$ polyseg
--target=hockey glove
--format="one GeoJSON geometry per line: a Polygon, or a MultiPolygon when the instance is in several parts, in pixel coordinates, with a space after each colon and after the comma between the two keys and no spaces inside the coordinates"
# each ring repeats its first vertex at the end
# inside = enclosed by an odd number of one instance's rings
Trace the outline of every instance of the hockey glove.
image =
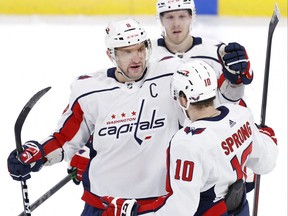
{"type": "Polygon", "coordinates": [[[70,162],[69,168],[68,169],[68,173],[71,174],[71,177],[73,181],[76,185],[79,185],[82,180],[83,173],[84,173],[88,165],[90,160],[89,155],[89,148],[85,146],[77,152],[73,157],[70,162]]]}
{"type": "Polygon", "coordinates": [[[218,53],[218,58],[223,68],[223,73],[226,79],[230,81],[233,84],[240,84],[242,83],[246,85],[251,83],[253,79],[253,72],[251,68],[250,67],[250,61],[244,47],[237,43],[233,42],[234,43],[230,43],[227,45],[223,44],[219,46],[217,53],[218,53]]]}
{"type": "Polygon", "coordinates": [[[266,125],[262,126],[257,125],[258,128],[260,132],[267,135],[271,137],[271,138],[274,142],[277,146],[277,138],[275,136],[274,130],[271,128],[267,126],[266,125]]]}
{"type": "Polygon", "coordinates": [[[23,152],[18,155],[17,150],[12,151],[9,156],[7,162],[8,166],[8,170],[11,176],[14,180],[20,181],[24,181],[30,178],[30,172],[35,172],[39,171],[42,167],[45,161],[44,155],[44,151],[42,145],[35,141],[27,141],[23,146],[23,152]]]}
{"type": "MultiPolygon", "coordinates": [[[[119,198],[113,198],[111,202],[107,209],[103,211],[102,216],[137,216],[137,211],[139,207],[139,205],[135,199],[127,199],[127,200],[119,198]]],[[[112,198],[111,196],[110,198],[112,198]]]]}

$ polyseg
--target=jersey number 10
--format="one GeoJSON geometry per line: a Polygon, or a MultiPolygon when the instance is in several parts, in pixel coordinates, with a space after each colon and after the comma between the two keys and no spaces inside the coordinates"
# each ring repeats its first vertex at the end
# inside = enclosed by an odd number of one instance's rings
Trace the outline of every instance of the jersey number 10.
{"type": "Polygon", "coordinates": [[[188,160],[183,161],[183,167],[182,164],[182,160],[178,159],[177,161],[176,159],[176,164],[175,179],[179,180],[188,181],[192,181],[193,177],[194,163],[191,161],[186,161],[188,160]],[[182,173],[181,171],[182,169],[182,173]]]}

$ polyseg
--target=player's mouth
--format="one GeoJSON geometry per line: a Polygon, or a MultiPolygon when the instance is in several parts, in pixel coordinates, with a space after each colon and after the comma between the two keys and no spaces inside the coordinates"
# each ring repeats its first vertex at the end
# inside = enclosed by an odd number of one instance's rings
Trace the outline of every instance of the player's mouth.
{"type": "Polygon", "coordinates": [[[130,66],[130,68],[135,69],[137,69],[141,67],[141,65],[132,65],[134,66],[130,66]]]}
{"type": "Polygon", "coordinates": [[[182,31],[180,30],[175,30],[177,31],[173,31],[173,33],[174,35],[178,35],[182,33],[182,31]]]}

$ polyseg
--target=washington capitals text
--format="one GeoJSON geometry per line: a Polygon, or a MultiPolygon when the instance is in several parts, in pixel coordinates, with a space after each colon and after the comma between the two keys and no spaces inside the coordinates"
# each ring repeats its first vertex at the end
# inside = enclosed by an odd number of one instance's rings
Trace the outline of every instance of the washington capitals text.
{"type": "MultiPolygon", "coordinates": [[[[125,124],[117,125],[106,127],[101,128],[98,132],[99,137],[100,136],[111,136],[115,135],[117,140],[119,138],[121,134],[124,134],[129,133],[133,131],[135,140],[140,144],[141,144],[143,140],[139,138],[137,133],[138,133],[140,129],[141,131],[159,128],[163,127],[165,123],[165,118],[163,117],[157,118],[156,113],[156,109],[152,110],[152,114],[150,119],[148,120],[142,120],[141,118],[145,100],[142,100],[141,106],[139,111],[139,115],[137,119],[136,118],[132,118],[129,120],[135,120],[137,121],[135,122],[127,123],[125,124]]],[[[151,138],[148,134],[147,135],[144,139],[148,139],[151,138]]]]}

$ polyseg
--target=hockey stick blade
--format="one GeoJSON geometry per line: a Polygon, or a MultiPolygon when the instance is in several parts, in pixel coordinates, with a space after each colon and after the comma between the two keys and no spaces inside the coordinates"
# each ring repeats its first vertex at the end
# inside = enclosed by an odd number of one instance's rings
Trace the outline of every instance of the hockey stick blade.
{"type": "MultiPolygon", "coordinates": [[[[266,114],[267,101],[268,91],[269,76],[270,64],[271,54],[272,40],[273,34],[276,27],[280,19],[280,12],[278,7],[275,3],[275,8],[272,17],[270,21],[268,32],[267,48],[266,53],[265,67],[264,76],[263,88],[262,95],[261,114],[260,119],[261,117],[260,124],[261,126],[265,126],[266,114]]],[[[253,216],[257,216],[258,214],[259,197],[260,189],[260,180],[261,176],[260,175],[256,175],[255,184],[254,195],[253,212],[253,216]]]]}
{"type": "MultiPolygon", "coordinates": [[[[16,147],[18,154],[22,153],[23,151],[21,139],[21,133],[23,125],[29,113],[32,108],[37,102],[46,92],[50,90],[51,86],[41,90],[34,95],[32,97],[26,104],[23,108],[18,117],[15,123],[14,128],[14,133],[15,137],[16,147]]],[[[26,183],[26,179],[25,181],[21,181],[21,187],[22,195],[24,210],[26,216],[30,216],[31,215],[31,211],[29,202],[28,191],[28,187],[26,183]]]]}
{"type": "Polygon", "coordinates": [[[31,98],[26,104],[23,108],[18,117],[15,123],[14,129],[15,137],[17,152],[20,153],[24,150],[22,148],[21,137],[21,133],[23,125],[30,111],[40,98],[47,92],[51,89],[51,87],[47,87],[41,90],[31,97],[31,98]]]}
{"type": "MultiPolygon", "coordinates": [[[[32,211],[36,209],[38,207],[49,198],[61,188],[68,183],[71,179],[71,178],[70,174],[69,174],[54,186],[50,189],[44,194],[39,198],[32,204],[31,203],[30,210],[32,211]]],[[[25,215],[24,211],[17,216],[25,216],[25,215]]]]}

